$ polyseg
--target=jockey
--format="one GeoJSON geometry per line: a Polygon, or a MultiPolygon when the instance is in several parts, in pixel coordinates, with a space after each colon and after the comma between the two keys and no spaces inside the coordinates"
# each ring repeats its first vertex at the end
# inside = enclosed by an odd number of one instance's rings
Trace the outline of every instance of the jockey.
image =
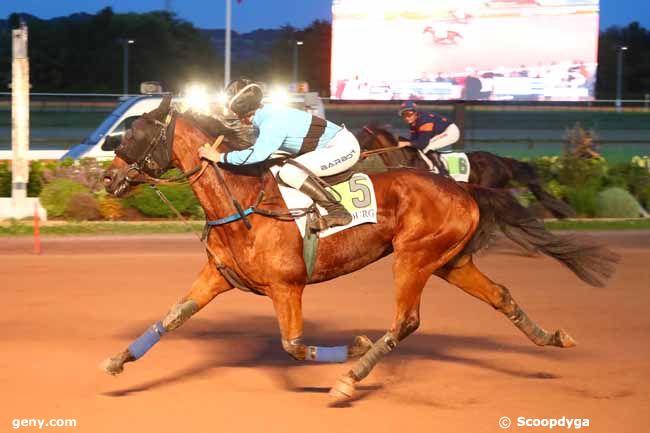
{"type": "Polygon", "coordinates": [[[436,165],[440,174],[448,176],[448,173],[437,151],[439,149],[457,142],[460,136],[460,132],[457,126],[450,120],[446,117],[431,113],[418,112],[416,103],[410,100],[402,103],[398,111],[398,115],[404,119],[409,125],[410,129],[410,141],[400,140],[398,144],[399,147],[411,146],[419,150],[436,165]]]}
{"type": "Polygon", "coordinates": [[[300,110],[284,106],[262,106],[263,91],[259,83],[246,79],[238,79],[230,83],[226,90],[229,97],[228,107],[239,119],[242,124],[255,126],[260,132],[254,145],[249,148],[222,154],[208,147],[199,148],[199,156],[213,161],[236,165],[255,164],[269,159],[274,152],[281,152],[291,155],[292,159],[309,170],[309,173],[289,162],[284,164],[278,174],[283,182],[307,195],[317,204],[327,210],[327,214],[313,221],[310,229],[316,231],[350,223],[352,219],[350,214],[329,191],[324,188],[315,176],[328,176],[340,173],[352,167],[360,158],[360,146],[355,136],[345,128],[300,110]]]}

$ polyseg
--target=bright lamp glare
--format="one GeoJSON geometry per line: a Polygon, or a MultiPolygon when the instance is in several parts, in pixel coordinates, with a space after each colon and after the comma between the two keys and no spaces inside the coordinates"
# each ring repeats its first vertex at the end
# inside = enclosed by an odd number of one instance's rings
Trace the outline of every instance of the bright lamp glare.
{"type": "Polygon", "coordinates": [[[228,97],[226,93],[222,91],[222,92],[217,93],[217,103],[222,106],[226,106],[226,105],[228,102],[228,97]]]}
{"type": "Polygon", "coordinates": [[[289,104],[289,94],[285,91],[281,89],[276,88],[271,91],[269,95],[269,100],[270,104],[277,105],[281,105],[285,106],[289,104]]]}
{"type": "Polygon", "coordinates": [[[209,101],[207,89],[204,85],[198,83],[194,83],[187,86],[184,95],[184,101],[187,106],[192,110],[201,113],[209,113],[209,101]]]}

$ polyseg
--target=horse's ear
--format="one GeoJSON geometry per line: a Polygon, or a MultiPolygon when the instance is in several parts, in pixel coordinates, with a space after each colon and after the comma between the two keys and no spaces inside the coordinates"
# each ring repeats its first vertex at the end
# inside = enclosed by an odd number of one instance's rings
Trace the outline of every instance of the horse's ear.
{"type": "Polygon", "coordinates": [[[161,103],[157,109],[157,119],[161,121],[163,121],[165,117],[168,113],[170,108],[172,98],[171,94],[166,94],[163,98],[162,102],[161,103]]]}
{"type": "Polygon", "coordinates": [[[165,120],[165,118],[169,111],[172,97],[170,94],[166,94],[158,107],[149,113],[148,112],[148,117],[161,121],[161,122],[165,120]]]}

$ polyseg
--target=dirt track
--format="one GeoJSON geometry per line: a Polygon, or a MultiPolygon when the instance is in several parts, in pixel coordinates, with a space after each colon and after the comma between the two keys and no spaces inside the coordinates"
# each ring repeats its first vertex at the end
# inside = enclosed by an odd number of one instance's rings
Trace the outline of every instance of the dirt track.
{"type": "MultiPolygon", "coordinates": [[[[0,238],[0,286],[4,291],[0,341],[0,431],[12,431],[13,418],[76,418],[77,428],[43,428],[50,431],[107,432],[351,432],[499,432],[498,421],[502,416],[537,418],[590,418],[589,432],[642,432],[648,430],[650,399],[650,262],[650,232],[597,234],[624,258],[607,289],[592,289],[551,259],[523,257],[505,244],[478,259],[479,266],[494,280],[506,285],[530,316],[548,329],[565,328],[579,343],[574,349],[537,348],[499,313],[440,280],[430,279],[422,300],[422,326],[364,380],[358,400],[343,408],[327,408],[327,391],[348,365],[299,364],[283,353],[270,300],[236,291],[223,294],[180,329],[167,336],[140,361],[128,365],[123,375],[111,378],[97,368],[103,359],[125,348],[145,328],[163,316],[169,306],[186,291],[205,259],[199,243],[190,236],[103,238],[45,238],[41,257],[32,255],[30,239],[0,238]]],[[[366,333],[373,339],[382,336],[392,319],[391,258],[387,258],[353,275],[307,288],[304,300],[307,341],[312,344],[346,344],[355,334],[366,333]]],[[[512,428],[508,431],[549,431],[547,427],[512,428]]]]}

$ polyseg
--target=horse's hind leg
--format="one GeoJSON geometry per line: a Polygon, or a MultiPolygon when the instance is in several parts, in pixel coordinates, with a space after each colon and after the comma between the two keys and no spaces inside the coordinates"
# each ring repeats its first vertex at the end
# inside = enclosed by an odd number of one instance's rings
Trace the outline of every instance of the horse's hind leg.
{"type": "Polygon", "coordinates": [[[367,336],[357,336],[352,345],[329,347],[305,345],[302,338],[303,330],[302,299],[303,287],[291,286],[275,286],[272,291],[272,297],[282,336],[282,345],[284,350],[296,360],[306,360],[320,362],[343,362],[350,358],[360,356],[366,353],[373,344],[367,336]]]}
{"type": "Polygon", "coordinates": [[[162,320],[157,322],[136,340],[124,351],[106,360],[103,367],[106,372],[113,375],[120,374],[123,370],[124,363],[135,361],[141,357],[155,344],[159,341],[162,335],[177,328],[207,304],[216,296],[232,288],[210,260],[204,267],[201,273],[188,292],[179,302],[174,305],[162,320]]]}
{"type": "Polygon", "coordinates": [[[473,263],[471,257],[466,256],[452,264],[448,264],[435,272],[435,274],[460,288],[471,295],[486,302],[505,315],[534,343],[541,346],[551,345],[565,348],[575,346],[575,341],[563,330],[559,329],[554,333],[550,333],[530,319],[514,300],[507,288],[488,279],[473,263]]]}

